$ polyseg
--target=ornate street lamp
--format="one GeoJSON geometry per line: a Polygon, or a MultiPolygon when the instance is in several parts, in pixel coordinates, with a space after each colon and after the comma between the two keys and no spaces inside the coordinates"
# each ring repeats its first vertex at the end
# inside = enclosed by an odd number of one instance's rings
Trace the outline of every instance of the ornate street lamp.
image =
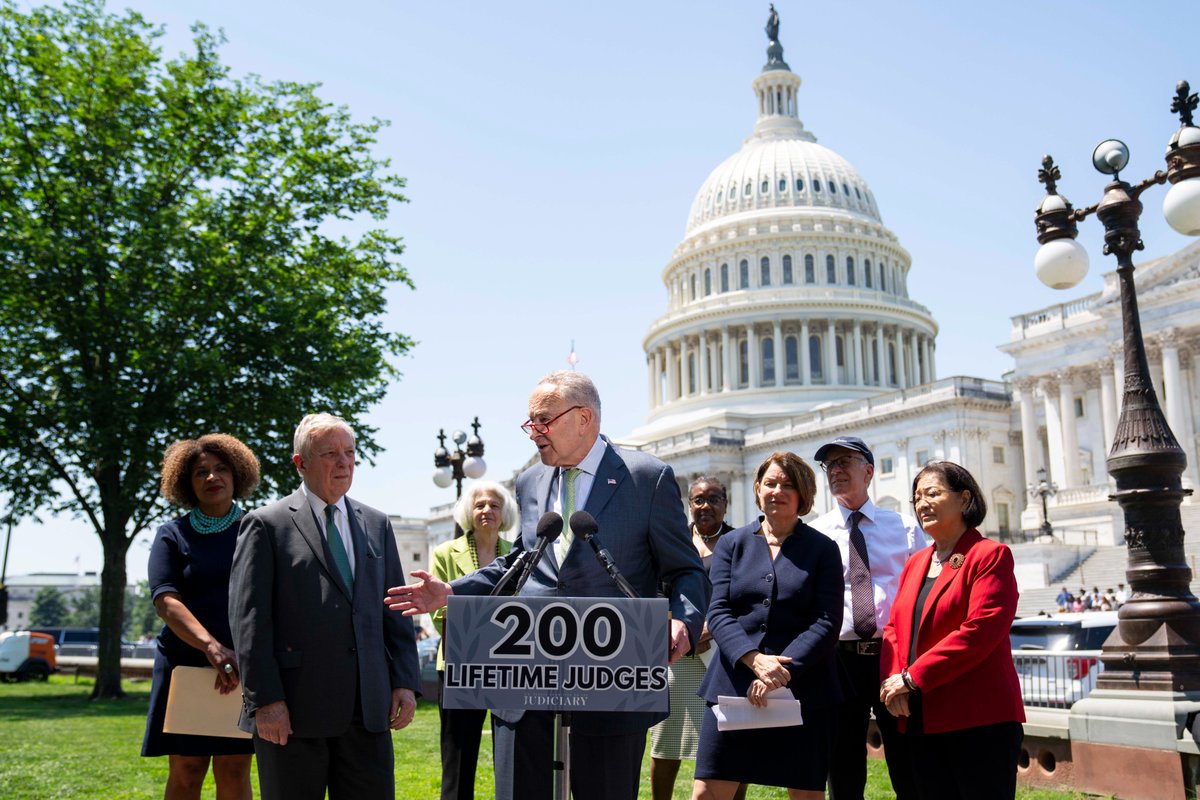
{"type": "MultiPolygon", "coordinates": [[[[461,498],[463,478],[479,479],[486,473],[486,464],[483,459],[484,445],[477,432],[481,426],[476,416],[472,424],[473,434],[469,437],[461,430],[453,431],[452,438],[456,448],[452,451],[447,450],[444,429],[440,429],[438,434],[439,446],[434,452],[435,469],[433,476],[434,483],[441,488],[448,488],[452,483],[456,484],[456,500],[461,498]]],[[[455,538],[461,536],[463,532],[456,522],[455,529],[455,538]]]]}
{"type": "Polygon", "coordinates": [[[1034,261],[1039,279],[1053,288],[1073,288],[1087,272],[1087,252],[1076,242],[1077,222],[1095,213],[1105,228],[1105,253],[1117,256],[1124,337],[1124,393],[1116,434],[1105,465],[1116,483],[1115,499],[1123,510],[1128,551],[1127,577],[1133,591],[1130,601],[1120,608],[1118,628],[1104,645],[1099,688],[1177,691],[1200,690],[1200,603],[1188,588],[1192,574],[1184,556],[1180,503],[1189,492],[1180,483],[1187,460],[1165,418],[1151,382],[1135,292],[1132,252],[1144,249],[1137,223],[1143,207],[1138,197],[1153,184],[1172,183],[1164,202],[1164,213],[1171,227],[1187,235],[1200,235],[1200,131],[1191,120],[1198,103],[1187,82],[1180,82],[1170,111],[1180,115],[1181,127],[1171,138],[1166,153],[1167,168],[1133,186],[1118,175],[1129,161],[1129,149],[1119,140],[1102,141],[1093,152],[1093,165],[1102,173],[1114,176],[1098,204],[1077,210],[1055,190],[1061,175],[1050,156],[1045,157],[1038,175],[1047,193],[1036,213],[1037,237],[1042,245],[1034,261]]]}
{"type": "Polygon", "coordinates": [[[1047,498],[1056,495],[1058,488],[1056,483],[1047,480],[1047,472],[1045,467],[1040,467],[1037,471],[1037,483],[1028,485],[1028,492],[1032,498],[1040,498],[1042,509],[1042,522],[1039,529],[1040,536],[1053,536],[1053,528],[1048,517],[1047,498]]]}

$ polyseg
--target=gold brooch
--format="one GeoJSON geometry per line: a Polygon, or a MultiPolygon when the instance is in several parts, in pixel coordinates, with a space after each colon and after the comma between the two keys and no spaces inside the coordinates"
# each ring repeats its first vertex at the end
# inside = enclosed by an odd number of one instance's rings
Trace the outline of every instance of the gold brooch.
{"type": "Polygon", "coordinates": [[[950,568],[956,570],[960,568],[965,561],[965,556],[960,553],[952,556],[947,563],[950,568]]]}

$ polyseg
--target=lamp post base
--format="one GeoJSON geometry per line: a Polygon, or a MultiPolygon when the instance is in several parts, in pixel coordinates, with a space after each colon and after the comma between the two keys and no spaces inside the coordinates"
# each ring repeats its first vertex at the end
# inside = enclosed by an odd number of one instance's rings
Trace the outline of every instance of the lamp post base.
{"type": "Polygon", "coordinates": [[[1200,753],[1193,730],[1189,727],[1200,713],[1200,693],[1163,691],[1127,691],[1098,689],[1071,707],[1069,718],[1073,790],[1137,800],[1163,800],[1195,796],[1197,771],[1200,767],[1200,753]]]}

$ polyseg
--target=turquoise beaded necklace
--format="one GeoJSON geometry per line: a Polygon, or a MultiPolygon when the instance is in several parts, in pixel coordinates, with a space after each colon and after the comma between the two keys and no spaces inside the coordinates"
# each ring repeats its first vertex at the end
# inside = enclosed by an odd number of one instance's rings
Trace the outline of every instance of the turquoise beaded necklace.
{"type": "Polygon", "coordinates": [[[223,517],[212,517],[203,513],[199,508],[193,509],[189,514],[189,521],[195,533],[204,534],[219,533],[229,528],[244,512],[235,502],[223,517]]]}

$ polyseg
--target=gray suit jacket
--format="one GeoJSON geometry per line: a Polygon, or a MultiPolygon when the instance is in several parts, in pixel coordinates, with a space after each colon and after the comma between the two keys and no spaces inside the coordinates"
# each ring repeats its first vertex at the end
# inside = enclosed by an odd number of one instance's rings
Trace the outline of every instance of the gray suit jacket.
{"type": "Polygon", "coordinates": [[[230,621],[242,679],[243,709],[239,725],[243,731],[255,732],[255,710],[279,700],[287,702],[294,737],[333,737],[346,732],[353,716],[356,683],[361,693],[363,725],[370,732],[387,731],[392,688],[419,690],[419,671],[413,624],[408,617],[386,611],[381,601],[387,587],[404,583],[404,575],[390,521],[383,513],[346,499],[355,556],[355,585],[352,594],[336,571],[323,533],[302,490],[245,516],[233,560],[230,591],[230,621]]]}
{"type": "MultiPolygon", "coordinates": [[[[698,642],[711,587],[692,541],[672,468],[653,457],[636,451],[618,450],[610,442],[598,469],[584,509],[597,520],[599,540],[610,553],[621,572],[642,598],[655,598],[661,584],[667,588],[673,618],[685,622],[692,643],[698,642]]],[[[617,597],[623,596],[586,543],[577,539],[560,567],[552,548],[548,549],[521,593],[528,596],[617,597]]],[[[515,482],[520,513],[520,535],[511,555],[452,583],[455,594],[487,594],[520,550],[536,547],[536,525],[541,516],[550,506],[550,491],[555,468],[539,464],[523,472],[515,482]]],[[[585,734],[628,733],[649,727],[667,714],[590,712],[574,712],[573,728],[585,734]]],[[[510,721],[518,720],[522,712],[498,710],[492,713],[510,721]]]]}

